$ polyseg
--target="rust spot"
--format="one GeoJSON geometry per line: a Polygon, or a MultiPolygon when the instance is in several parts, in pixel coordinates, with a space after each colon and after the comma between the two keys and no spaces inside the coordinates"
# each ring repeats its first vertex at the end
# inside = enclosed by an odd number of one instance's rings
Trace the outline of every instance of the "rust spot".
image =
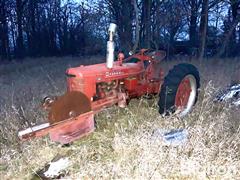
{"type": "Polygon", "coordinates": [[[70,118],[75,117],[81,114],[91,111],[91,103],[90,101],[85,94],[75,91],[71,91],[73,92],[68,92],[64,94],[64,95],[57,98],[57,100],[52,103],[48,118],[49,119],[49,123],[52,124],[65,120],[70,118]]]}

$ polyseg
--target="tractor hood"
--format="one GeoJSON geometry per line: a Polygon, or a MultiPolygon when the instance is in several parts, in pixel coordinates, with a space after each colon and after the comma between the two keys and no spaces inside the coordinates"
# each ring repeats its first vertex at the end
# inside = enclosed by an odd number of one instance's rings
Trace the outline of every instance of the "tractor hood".
{"type": "Polygon", "coordinates": [[[70,76],[72,75],[79,78],[85,78],[85,77],[101,75],[109,69],[106,66],[106,64],[96,64],[94,65],[90,65],[86,66],[82,65],[78,67],[72,68],[67,69],[66,74],[70,76]]]}
{"type": "Polygon", "coordinates": [[[107,68],[105,63],[92,65],[85,66],[81,65],[80,67],[73,68],[69,68],[66,72],[67,76],[71,77],[82,78],[87,78],[96,77],[96,80],[99,81],[110,78],[115,78],[115,79],[127,77],[140,73],[143,71],[143,67],[140,64],[136,63],[125,63],[121,65],[119,65],[119,62],[115,61],[112,69],[107,68]]]}

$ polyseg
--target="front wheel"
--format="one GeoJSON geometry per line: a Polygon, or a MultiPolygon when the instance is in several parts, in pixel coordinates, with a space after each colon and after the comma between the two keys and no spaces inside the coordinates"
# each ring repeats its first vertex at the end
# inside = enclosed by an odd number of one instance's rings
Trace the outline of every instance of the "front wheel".
{"type": "Polygon", "coordinates": [[[188,114],[192,109],[197,100],[198,94],[198,89],[200,86],[200,80],[199,73],[196,67],[190,64],[183,63],[181,64],[175,65],[173,69],[169,71],[168,75],[165,77],[164,82],[161,88],[161,91],[159,95],[159,103],[158,101],[159,109],[159,113],[162,114],[167,115],[171,113],[176,113],[180,115],[182,117],[188,114]]]}

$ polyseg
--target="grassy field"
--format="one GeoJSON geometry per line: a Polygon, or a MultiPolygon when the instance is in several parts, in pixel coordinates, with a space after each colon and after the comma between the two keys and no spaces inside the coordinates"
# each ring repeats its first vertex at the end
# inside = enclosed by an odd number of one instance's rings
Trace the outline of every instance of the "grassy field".
{"type": "MultiPolygon", "coordinates": [[[[213,103],[213,98],[218,90],[230,84],[236,77],[234,70],[240,64],[237,60],[206,60],[200,63],[195,61],[191,62],[198,67],[201,75],[201,86],[199,99],[192,113],[183,120],[173,115],[165,118],[160,117],[157,111],[157,99],[149,100],[144,99],[132,100],[127,108],[123,109],[112,107],[98,114],[96,118],[98,125],[96,131],[87,137],[75,142],[71,146],[62,148],[59,144],[50,141],[48,137],[32,140],[28,142],[19,142],[17,138],[17,131],[28,126],[44,122],[46,115],[39,107],[41,99],[46,95],[62,95],[66,89],[64,75],[66,68],[84,64],[90,64],[96,61],[101,63],[101,57],[79,58],[69,58],[30,59],[21,64],[16,63],[7,65],[0,65],[0,175],[1,179],[40,179],[37,172],[53,159],[57,157],[68,157],[72,163],[65,173],[65,179],[224,179],[240,179],[240,126],[239,109],[223,104],[213,103]],[[176,147],[166,145],[157,137],[153,135],[156,130],[160,129],[168,131],[176,128],[185,128],[189,134],[187,142],[183,145],[176,147]]],[[[163,62],[163,66],[166,71],[179,61],[163,62]]]]}

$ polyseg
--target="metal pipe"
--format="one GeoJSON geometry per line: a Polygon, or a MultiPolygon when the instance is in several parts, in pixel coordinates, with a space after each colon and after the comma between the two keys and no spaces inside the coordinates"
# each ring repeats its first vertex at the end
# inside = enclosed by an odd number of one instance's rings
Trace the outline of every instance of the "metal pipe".
{"type": "Polygon", "coordinates": [[[109,34],[109,41],[107,43],[107,48],[106,63],[107,68],[111,69],[113,67],[114,57],[115,45],[113,39],[114,39],[114,35],[116,31],[117,25],[113,23],[111,23],[108,30],[109,34]]]}

